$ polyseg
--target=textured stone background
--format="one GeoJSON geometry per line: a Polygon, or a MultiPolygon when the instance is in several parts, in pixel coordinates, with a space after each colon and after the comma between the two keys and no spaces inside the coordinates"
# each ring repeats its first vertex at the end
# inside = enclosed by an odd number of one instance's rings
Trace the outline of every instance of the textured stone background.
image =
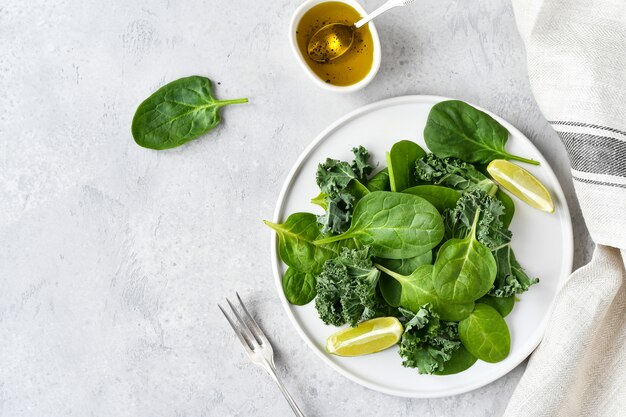
{"type": "MultiPolygon", "coordinates": [[[[444,399],[410,400],[381,395],[356,385],[323,365],[298,337],[281,308],[272,282],[267,231],[259,220],[270,217],[282,182],[297,156],[321,129],[348,111],[377,100],[404,94],[438,94],[472,101],[503,116],[533,140],[554,166],[565,190],[575,222],[576,266],[588,260],[591,246],[573,193],[564,149],[539,112],[528,85],[523,49],[508,2],[500,0],[423,0],[402,11],[393,11],[377,20],[384,50],[381,71],[370,87],[352,95],[336,95],[317,89],[297,66],[286,40],[288,21],[299,1],[199,0],[180,1],[6,0],[0,6],[0,416],[31,416],[289,416],[291,412],[270,379],[248,363],[215,304],[237,290],[246,298],[277,346],[279,370],[309,416],[500,416],[523,370],[523,365],[501,379],[472,393],[444,399]],[[250,97],[250,105],[227,108],[224,115],[226,122],[211,135],[172,151],[156,152],[137,147],[129,134],[131,118],[138,103],[163,83],[190,74],[205,75],[220,83],[215,94],[222,98],[250,97]]],[[[383,1],[364,0],[367,10],[383,1]]]]}

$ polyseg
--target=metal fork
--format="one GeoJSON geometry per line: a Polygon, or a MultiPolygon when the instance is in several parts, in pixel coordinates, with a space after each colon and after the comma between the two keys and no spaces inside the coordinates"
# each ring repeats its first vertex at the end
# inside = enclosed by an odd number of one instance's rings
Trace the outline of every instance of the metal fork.
{"type": "Polygon", "coordinates": [[[242,318],[233,304],[226,297],[226,299],[239,326],[237,326],[233,320],[218,303],[218,306],[235,332],[251,361],[264,369],[277,384],[296,416],[301,417],[305,417],[286,388],[278,378],[274,361],[273,348],[264,333],[249,313],[238,293],[236,293],[244,318],[242,318]]]}

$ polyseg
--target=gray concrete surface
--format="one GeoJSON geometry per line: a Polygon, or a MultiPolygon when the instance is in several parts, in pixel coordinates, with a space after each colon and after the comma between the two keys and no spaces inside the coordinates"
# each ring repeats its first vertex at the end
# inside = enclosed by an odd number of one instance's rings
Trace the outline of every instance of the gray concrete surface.
{"type": "MultiPolygon", "coordinates": [[[[287,43],[287,25],[298,0],[261,2],[249,0],[183,1],[5,0],[0,5],[0,416],[142,416],[290,416],[290,411],[269,378],[248,363],[215,304],[238,290],[248,301],[277,346],[279,370],[309,416],[500,416],[523,371],[523,365],[499,380],[474,392],[444,399],[406,400],[369,391],[331,371],[300,340],[283,312],[272,282],[267,231],[259,220],[270,217],[282,182],[297,156],[321,129],[348,111],[377,100],[404,94],[438,94],[472,101],[503,116],[530,137],[552,163],[566,191],[575,223],[576,265],[589,259],[591,245],[573,193],[565,150],[540,113],[529,88],[523,50],[509,3],[499,0],[425,0],[381,17],[377,22],[384,50],[381,71],[370,86],[356,94],[338,95],[317,89],[298,68],[287,43]],[[130,136],[130,121],[139,102],[163,83],[190,74],[205,75],[220,83],[215,92],[220,98],[250,97],[250,105],[228,108],[224,113],[225,123],[212,134],[180,148],[160,153],[137,147],[130,136]]],[[[383,1],[363,0],[369,10],[383,1]]]]}

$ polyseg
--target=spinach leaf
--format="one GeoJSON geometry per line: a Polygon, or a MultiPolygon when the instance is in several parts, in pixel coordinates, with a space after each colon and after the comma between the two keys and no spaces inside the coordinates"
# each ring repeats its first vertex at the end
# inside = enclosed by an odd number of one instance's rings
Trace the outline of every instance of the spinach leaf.
{"type": "Polygon", "coordinates": [[[355,157],[352,163],[328,158],[324,163],[318,165],[316,176],[316,181],[321,191],[320,196],[325,196],[326,202],[326,213],[318,217],[318,222],[322,225],[323,233],[342,233],[349,227],[353,209],[357,201],[369,191],[362,183],[366,180],[366,176],[371,172],[372,168],[369,164],[369,153],[363,146],[351,149],[355,157]]]}
{"type": "Polygon", "coordinates": [[[455,100],[438,102],[430,111],[424,132],[425,143],[433,153],[440,157],[454,157],[462,159],[468,162],[487,164],[494,159],[507,159],[521,161],[531,164],[538,165],[537,161],[524,158],[507,153],[504,149],[509,134],[507,130],[489,115],[461,101],[455,100]]]}
{"type": "Polygon", "coordinates": [[[402,313],[408,320],[404,326],[405,330],[401,339],[399,353],[403,360],[403,366],[417,368],[420,374],[431,374],[445,370],[445,365],[460,346],[457,323],[443,322],[428,304],[419,308],[415,314],[410,311],[402,309],[402,313]]]}
{"type": "Polygon", "coordinates": [[[414,272],[407,276],[401,275],[382,266],[377,264],[376,267],[384,273],[397,281],[400,285],[399,299],[398,301],[397,287],[392,289],[381,286],[381,291],[385,300],[389,299],[395,302],[397,299],[397,305],[410,310],[416,311],[425,304],[430,304],[432,308],[443,320],[454,321],[459,321],[467,317],[474,309],[474,302],[456,304],[442,301],[438,295],[432,283],[433,265],[424,265],[417,268],[414,272]],[[390,291],[386,295],[384,291],[390,291]]]}
{"type": "Polygon", "coordinates": [[[399,192],[416,185],[414,174],[415,165],[416,161],[426,155],[425,151],[421,147],[415,143],[410,141],[404,140],[393,145],[390,151],[386,153],[391,191],[399,192]]]}
{"type": "Polygon", "coordinates": [[[434,375],[450,375],[459,373],[464,371],[470,368],[477,360],[462,344],[458,349],[453,352],[450,359],[444,363],[443,369],[438,371],[433,372],[434,375]]]}
{"type": "Polygon", "coordinates": [[[316,279],[315,275],[309,272],[302,272],[295,269],[296,268],[289,267],[283,277],[282,282],[283,290],[287,299],[291,304],[298,305],[305,305],[315,298],[316,292],[316,279]]]}
{"type": "Polygon", "coordinates": [[[318,246],[313,243],[316,239],[320,237],[320,230],[316,220],[316,216],[309,213],[294,213],[282,224],[276,224],[265,220],[264,223],[275,231],[279,239],[278,250],[280,258],[284,263],[298,271],[305,272],[316,273],[320,271],[325,261],[337,255],[334,251],[324,246],[318,246]]]}
{"type": "Polygon", "coordinates": [[[486,294],[492,286],[495,279],[497,266],[491,251],[476,239],[476,228],[479,220],[480,208],[477,208],[472,227],[466,237],[462,239],[451,239],[444,243],[439,250],[434,266],[433,281],[435,289],[442,300],[459,304],[472,302],[486,294]]]}
{"type": "Polygon", "coordinates": [[[430,264],[432,264],[432,250],[421,255],[415,257],[403,259],[391,259],[377,258],[377,262],[381,265],[391,270],[400,274],[407,275],[411,274],[416,269],[420,266],[430,264]]]}
{"type": "Polygon", "coordinates": [[[339,326],[347,323],[354,327],[361,321],[367,320],[380,315],[387,315],[390,310],[377,292],[378,279],[380,274],[371,261],[370,247],[366,246],[358,250],[344,249],[340,255],[324,263],[322,272],[317,277],[315,305],[320,317],[324,323],[339,326]]]}
{"type": "Polygon", "coordinates": [[[407,194],[377,191],[369,194],[362,198],[355,207],[351,226],[345,233],[316,241],[315,244],[320,245],[351,238],[356,238],[362,245],[370,245],[374,256],[389,259],[404,259],[424,254],[437,245],[443,236],[443,220],[433,205],[422,198],[407,194]]]}
{"type": "Polygon", "coordinates": [[[533,285],[539,282],[539,278],[530,278],[518,262],[515,257],[510,244],[507,244],[494,251],[494,254],[497,266],[497,272],[495,281],[493,287],[488,294],[498,297],[508,297],[525,292],[533,285]]]}
{"type": "Polygon", "coordinates": [[[319,192],[321,193],[319,195],[310,200],[311,203],[317,205],[321,207],[325,210],[327,210],[329,205],[327,200],[328,196],[326,193],[319,192]]]}
{"type": "Polygon", "coordinates": [[[478,190],[465,193],[457,203],[456,207],[452,210],[447,210],[443,213],[445,229],[445,237],[450,238],[459,238],[467,235],[473,218],[479,212],[479,220],[477,224],[476,234],[479,241],[491,250],[496,262],[497,270],[494,286],[488,292],[497,297],[506,297],[527,291],[530,286],[538,282],[538,279],[529,277],[515,258],[511,246],[511,233],[503,224],[505,217],[506,209],[499,200],[478,190]]]}
{"type": "Polygon", "coordinates": [[[486,304],[492,307],[498,311],[502,317],[506,317],[512,310],[514,306],[515,302],[515,296],[513,295],[506,297],[496,297],[488,294],[479,299],[476,303],[481,303],[486,304]]]}
{"type": "Polygon", "coordinates": [[[499,313],[489,305],[478,303],[470,316],[459,323],[458,328],[459,336],[465,348],[474,356],[486,362],[493,363],[498,362],[504,359],[508,356],[510,349],[510,335],[508,327],[505,321],[499,313]]]}
{"type": "Polygon", "coordinates": [[[390,186],[388,169],[384,168],[367,181],[365,185],[370,191],[390,191],[390,186]]]}
{"type": "Polygon", "coordinates": [[[488,194],[493,195],[498,189],[497,184],[473,166],[473,165],[455,158],[439,158],[435,154],[431,153],[416,161],[415,171],[416,179],[421,182],[426,182],[451,188],[462,191],[482,190],[488,194]]]}
{"type": "Polygon", "coordinates": [[[512,221],[515,211],[515,207],[513,199],[506,193],[499,188],[495,195],[495,196],[500,202],[504,208],[504,212],[502,218],[503,227],[508,228],[512,221]]]}
{"type": "Polygon", "coordinates": [[[447,187],[434,185],[420,185],[408,188],[401,192],[405,193],[415,195],[425,199],[435,206],[440,213],[447,209],[453,209],[461,196],[459,191],[447,187]]]}
{"type": "Polygon", "coordinates": [[[132,134],[136,143],[142,147],[159,150],[173,148],[184,144],[210,131],[220,123],[219,109],[230,104],[246,103],[248,99],[217,100],[212,96],[210,79],[198,76],[191,76],[171,82],[162,87],[141,103],[137,109],[132,121],[132,134]]]}
{"type": "Polygon", "coordinates": [[[386,303],[393,307],[399,307],[401,304],[401,298],[402,288],[400,282],[393,278],[387,274],[381,271],[381,274],[379,278],[379,289],[382,296],[386,303]]]}

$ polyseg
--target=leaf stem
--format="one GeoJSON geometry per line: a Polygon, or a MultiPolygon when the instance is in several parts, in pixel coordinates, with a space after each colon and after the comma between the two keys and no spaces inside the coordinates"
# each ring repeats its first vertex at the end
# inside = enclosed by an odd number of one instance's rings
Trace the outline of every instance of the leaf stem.
{"type": "Polygon", "coordinates": [[[506,159],[518,161],[526,163],[533,165],[540,165],[540,162],[536,161],[537,160],[529,159],[510,154],[506,153],[505,155],[506,159]]]}
{"type": "Polygon", "coordinates": [[[217,100],[216,103],[220,106],[224,106],[232,104],[238,104],[247,103],[249,99],[245,98],[238,98],[240,99],[222,100],[217,100]]]}
{"type": "Polygon", "coordinates": [[[322,239],[316,240],[312,243],[317,246],[324,245],[330,243],[336,242],[337,241],[344,240],[351,237],[350,235],[345,234],[341,234],[322,239]]]}

